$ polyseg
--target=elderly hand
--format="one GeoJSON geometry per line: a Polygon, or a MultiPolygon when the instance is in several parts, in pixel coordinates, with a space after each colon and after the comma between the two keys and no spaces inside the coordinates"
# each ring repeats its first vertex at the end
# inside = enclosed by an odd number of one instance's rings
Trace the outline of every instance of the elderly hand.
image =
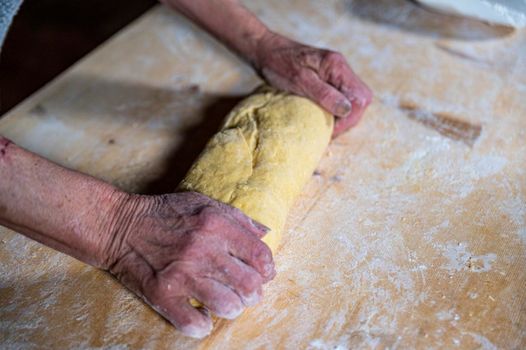
{"type": "Polygon", "coordinates": [[[311,47],[291,40],[275,33],[270,32],[261,38],[254,63],[255,67],[265,80],[276,87],[308,98],[316,102],[330,113],[337,117],[334,130],[335,137],[356,124],[371,101],[372,97],[372,92],[351,69],[343,55],[332,51],[311,47]]]}
{"type": "Polygon", "coordinates": [[[272,279],[275,273],[271,251],[260,239],[268,230],[246,216],[239,210],[194,192],[184,192],[160,196],[130,196],[122,207],[116,221],[115,237],[106,249],[108,258],[106,268],[131,290],[141,297],[157,311],[186,335],[201,339],[212,331],[212,322],[207,310],[222,318],[232,319],[240,315],[244,308],[260,301],[262,284],[272,279]],[[203,304],[206,308],[195,308],[189,303],[194,298],[203,304]]]}

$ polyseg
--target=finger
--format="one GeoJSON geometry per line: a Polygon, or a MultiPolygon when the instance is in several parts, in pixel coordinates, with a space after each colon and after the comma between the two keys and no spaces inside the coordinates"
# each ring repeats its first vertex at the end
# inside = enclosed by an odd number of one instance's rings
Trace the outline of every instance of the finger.
{"type": "Polygon", "coordinates": [[[299,80],[303,91],[303,95],[311,99],[335,116],[340,117],[346,117],[352,111],[352,105],[348,98],[334,87],[323,81],[320,78],[313,70],[305,70],[300,73],[299,80]]]}
{"type": "Polygon", "coordinates": [[[252,306],[258,303],[262,296],[262,287],[263,279],[258,272],[235,257],[228,255],[222,255],[216,259],[217,273],[215,279],[230,287],[230,288],[236,292],[245,306],[252,306]]]}
{"type": "Polygon", "coordinates": [[[353,93],[346,85],[342,89],[345,95],[350,97],[348,98],[352,100],[353,110],[347,118],[338,118],[335,123],[333,134],[333,138],[339,135],[357,124],[363,115],[372,98],[372,94],[369,89],[365,85],[355,88],[353,93]],[[358,94],[354,93],[359,90],[358,94]]]}
{"type": "Polygon", "coordinates": [[[177,297],[168,297],[160,298],[154,303],[149,303],[152,307],[155,310],[176,327],[180,331],[187,336],[194,338],[201,339],[205,337],[211,333],[213,326],[211,318],[203,312],[200,311],[189,304],[189,297],[179,296],[177,297]]]}
{"type": "Polygon", "coordinates": [[[270,230],[269,228],[251,218],[243,213],[240,209],[236,208],[224,203],[216,201],[216,205],[226,213],[228,214],[241,225],[247,230],[254,234],[260,239],[266,235],[270,230]]]}
{"type": "Polygon", "coordinates": [[[270,280],[274,275],[274,265],[270,248],[258,238],[230,217],[225,215],[216,208],[208,207],[201,211],[202,219],[207,232],[217,235],[226,248],[229,253],[253,267],[266,280],[270,280]]]}
{"type": "Polygon", "coordinates": [[[344,82],[341,86],[340,89],[345,96],[353,103],[353,107],[356,105],[364,108],[371,103],[373,94],[369,87],[355,75],[350,71],[353,74],[349,74],[344,78],[344,82]]]}
{"type": "Polygon", "coordinates": [[[252,235],[248,235],[238,231],[233,231],[229,240],[229,253],[254,269],[262,276],[264,281],[266,282],[272,279],[275,275],[274,264],[271,250],[264,242],[252,235]]]}
{"type": "Polygon", "coordinates": [[[362,117],[364,112],[365,107],[358,107],[353,110],[353,113],[346,118],[336,118],[333,131],[333,138],[337,137],[349,129],[353,127],[358,124],[362,117]]]}
{"type": "Polygon", "coordinates": [[[220,318],[229,319],[234,319],[242,313],[244,309],[244,305],[238,295],[233,290],[221,283],[211,278],[202,278],[197,281],[192,291],[194,297],[202,303],[212,312],[220,318]]]}
{"type": "Polygon", "coordinates": [[[223,213],[229,216],[235,220],[247,230],[251,232],[259,238],[261,238],[268,233],[270,229],[262,224],[252,219],[246,215],[239,209],[222,202],[215,200],[214,199],[197,192],[184,192],[189,198],[186,200],[198,200],[206,203],[215,208],[219,209],[223,213]]]}
{"type": "Polygon", "coordinates": [[[349,129],[355,126],[359,121],[360,120],[363,113],[363,108],[358,108],[360,109],[354,109],[350,116],[346,118],[336,118],[333,131],[333,138],[334,138],[340,135],[349,129]]]}
{"type": "Polygon", "coordinates": [[[320,77],[339,90],[352,104],[352,112],[344,119],[336,120],[334,134],[332,135],[338,135],[349,128],[357,124],[365,109],[372,100],[372,92],[367,86],[352,70],[344,56],[336,52],[330,52],[325,58],[320,67],[320,77]]]}
{"type": "Polygon", "coordinates": [[[349,99],[353,104],[354,108],[354,102],[363,106],[367,105],[371,102],[372,94],[371,90],[367,86],[352,69],[343,55],[337,52],[331,52],[326,55],[320,66],[319,74],[321,79],[333,86],[349,99]]]}
{"type": "Polygon", "coordinates": [[[371,102],[373,97],[373,93],[369,88],[352,70],[349,66],[345,63],[342,69],[343,73],[342,83],[340,87],[340,91],[352,102],[354,109],[361,109],[362,113],[365,109],[371,102]]]}

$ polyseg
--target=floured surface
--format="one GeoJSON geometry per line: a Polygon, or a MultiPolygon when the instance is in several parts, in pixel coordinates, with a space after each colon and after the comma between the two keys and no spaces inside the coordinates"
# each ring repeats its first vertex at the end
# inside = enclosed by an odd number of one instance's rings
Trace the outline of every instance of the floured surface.
{"type": "MultiPolygon", "coordinates": [[[[4,347],[43,348],[85,347],[150,348],[309,348],[313,349],[378,348],[526,348],[526,180],[526,59],[525,32],[511,32],[465,20],[449,19],[426,12],[405,1],[273,1],[251,1],[249,6],[275,29],[313,44],[333,47],[343,52],[356,70],[377,94],[361,125],[333,142],[314,176],[291,212],[276,261],[279,276],[265,288],[265,300],[233,322],[218,322],[213,336],[201,342],[184,338],[109,276],[2,228],[0,235],[0,334],[4,347]],[[443,134],[406,114],[403,101],[412,101],[421,111],[450,116],[482,129],[472,146],[443,134]]],[[[246,66],[183,19],[158,7],[0,121],[0,132],[26,147],[58,162],[112,182],[129,190],[148,192],[173,189],[233,103],[231,97],[248,93],[260,83],[246,66]],[[206,119],[211,121],[204,129],[196,128],[206,119]]]]}

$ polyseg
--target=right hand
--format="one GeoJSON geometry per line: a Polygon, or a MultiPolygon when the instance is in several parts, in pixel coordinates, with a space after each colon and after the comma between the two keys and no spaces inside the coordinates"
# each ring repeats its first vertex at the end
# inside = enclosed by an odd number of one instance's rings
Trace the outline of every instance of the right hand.
{"type": "Polygon", "coordinates": [[[311,99],[336,117],[333,134],[334,138],[357,124],[367,107],[372,101],[373,93],[351,68],[343,54],[337,52],[305,45],[270,31],[259,40],[255,57],[252,61],[256,69],[267,82],[280,89],[311,99]]]}
{"type": "Polygon", "coordinates": [[[262,297],[262,284],[271,280],[275,274],[272,252],[260,239],[268,229],[252,220],[237,209],[195,192],[183,192],[159,196],[129,196],[121,207],[120,213],[116,219],[111,241],[105,249],[105,267],[123,284],[143,299],[184,334],[196,338],[202,338],[212,331],[212,322],[207,310],[222,318],[232,319],[241,314],[245,307],[255,305],[262,297]],[[192,297],[202,303],[205,308],[195,308],[188,303],[192,297]]]}

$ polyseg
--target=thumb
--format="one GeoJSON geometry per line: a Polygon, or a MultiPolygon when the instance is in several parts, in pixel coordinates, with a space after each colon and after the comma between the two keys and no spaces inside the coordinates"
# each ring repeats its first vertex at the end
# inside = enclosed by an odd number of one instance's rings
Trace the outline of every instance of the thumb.
{"type": "Polygon", "coordinates": [[[268,227],[242,213],[241,210],[236,209],[233,214],[233,218],[240,223],[243,227],[247,229],[254,234],[260,239],[264,237],[270,230],[268,227]]]}
{"type": "Polygon", "coordinates": [[[239,209],[231,206],[227,204],[221,202],[217,202],[219,206],[222,211],[233,219],[246,230],[250,232],[260,239],[266,235],[271,229],[246,215],[239,209]]]}
{"type": "Polygon", "coordinates": [[[336,117],[345,118],[352,112],[352,104],[346,96],[332,86],[323,81],[311,70],[307,70],[306,72],[302,72],[300,79],[303,90],[303,95],[311,99],[336,117]]]}

